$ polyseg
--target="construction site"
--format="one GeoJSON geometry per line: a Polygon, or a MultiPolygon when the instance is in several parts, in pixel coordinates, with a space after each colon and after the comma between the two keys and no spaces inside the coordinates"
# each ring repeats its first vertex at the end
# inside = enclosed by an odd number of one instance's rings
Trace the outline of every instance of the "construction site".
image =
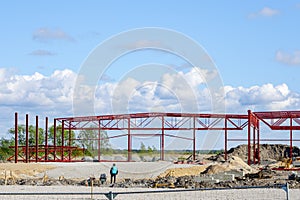
{"type": "MultiPolygon", "coordinates": [[[[298,141],[295,134],[300,128],[300,111],[254,112],[248,111],[246,115],[232,114],[203,114],[181,113],[139,113],[120,115],[113,115],[55,118],[53,122],[55,128],[53,141],[48,138],[48,118],[45,119],[45,140],[41,145],[38,141],[39,136],[36,130],[35,145],[29,145],[28,138],[28,115],[25,116],[26,137],[25,145],[18,145],[18,113],[15,113],[15,146],[10,147],[14,150],[14,154],[5,162],[0,164],[1,176],[1,184],[37,184],[39,179],[43,180],[43,184],[55,184],[57,178],[67,184],[87,185],[86,181],[92,177],[96,180],[102,172],[107,174],[112,162],[118,163],[120,174],[116,187],[132,187],[136,186],[153,187],[212,187],[221,186],[228,187],[242,185],[263,185],[272,182],[276,183],[287,181],[293,181],[291,187],[300,188],[299,179],[297,173],[300,169],[300,149],[293,144],[298,141]],[[99,137],[90,139],[98,141],[99,146],[97,159],[88,160],[71,156],[74,150],[84,151],[84,148],[71,145],[76,138],[72,138],[71,131],[84,130],[92,130],[99,131],[99,137]],[[215,155],[199,153],[198,142],[200,132],[208,130],[221,131],[224,137],[224,151],[215,155]],[[132,141],[133,137],[158,137],[160,142],[160,148],[157,156],[138,160],[132,151],[132,141]],[[104,139],[100,137],[100,131],[108,131],[108,138],[111,142],[115,138],[123,138],[127,145],[127,156],[121,155],[101,156],[100,141],[104,139]],[[170,156],[165,154],[165,138],[176,138],[180,140],[189,140],[192,144],[191,155],[170,156]],[[261,138],[262,134],[260,128],[264,124],[272,131],[286,131],[286,136],[282,138],[261,138]],[[91,169],[77,174],[68,173],[70,167],[81,167],[91,167],[91,169]],[[232,132],[245,130],[244,134],[237,138],[230,137],[232,132]],[[192,133],[186,136],[179,136],[173,131],[187,131],[192,133]],[[228,149],[228,142],[241,142],[241,145],[228,149]],[[62,134],[60,138],[55,137],[59,128],[62,134]],[[110,131],[119,131],[120,134],[110,134],[110,131]],[[57,139],[61,140],[61,145],[57,145],[57,139]],[[133,168],[138,164],[140,169],[133,168]],[[278,144],[267,144],[273,142],[278,144]],[[87,166],[83,163],[90,163],[87,166]]],[[[35,123],[37,131],[39,126],[39,120],[37,115],[35,123]]]]}

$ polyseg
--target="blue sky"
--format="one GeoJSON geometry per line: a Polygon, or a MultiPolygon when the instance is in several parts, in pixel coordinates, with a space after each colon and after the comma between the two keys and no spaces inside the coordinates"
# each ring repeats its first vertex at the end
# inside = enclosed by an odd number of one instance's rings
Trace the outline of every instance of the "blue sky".
{"type": "MultiPolygon", "coordinates": [[[[266,1],[184,1],[180,2],[168,1],[86,1],[79,2],[67,1],[53,1],[49,2],[33,1],[7,1],[1,3],[0,12],[0,24],[2,28],[0,40],[1,47],[0,74],[0,103],[1,115],[0,120],[1,136],[5,136],[8,128],[13,126],[12,120],[15,110],[21,114],[30,113],[32,117],[36,115],[53,117],[72,116],[72,103],[74,83],[83,63],[90,53],[101,43],[114,35],[133,29],[147,27],[156,27],[174,30],[191,38],[204,48],[213,60],[222,79],[226,98],[226,108],[228,112],[239,113],[246,113],[247,109],[260,110],[299,110],[300,96],[299,80],[300,66],[300,29],[298,23],[300,19],[300,1],[266,1]]],[[[157,110],[170,111],[181,111],[178,107],[178,100],[172,95],[164,95],[157,85],[128,79],[127,74],[144,63],[155,62],[178,67],[177,72],[191,84],[196,81],[192,68],[184,69],[185,61],[175,56],[149,50],[134,52],[120,58],[109,67],[103,79],[96,88],[95,112],[101,114],[111,113],[111,105],[112,92],[120,81],[125,81],[122,90],[135,87],[134,91],[128,91],[131,95],[128,111],[141,112],[157,110]],[[150,107],[155,101],[157,106],[150,107]]],[[[210,102],[201,80],[194,89],[198,99],[204,99],[210,102]]],[[[180,94],[180,88],[175,88],[176,76],[172,75],[165,83],[171,92],[180,94]]],[[[199,110],[209,110],[209,105],[200,101],[199,110]]]]}

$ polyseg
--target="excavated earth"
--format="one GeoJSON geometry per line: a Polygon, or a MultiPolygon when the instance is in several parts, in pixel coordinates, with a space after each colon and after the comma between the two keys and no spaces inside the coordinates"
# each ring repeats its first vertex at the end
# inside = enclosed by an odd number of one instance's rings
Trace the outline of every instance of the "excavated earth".
{"type": "MultiPolygon", "coordinates": [[[[288,171],[275,171],[270,168],[280,164],[279,160],[285,157],[285,153],[289,151],[289,147],[285,145],[260,145],[261,157],[266,163],[265,165],[247,165],[245,161],[247,157],[247,145],[242,145],[231,149],[228,153],[229,157],[228,161],[224,161],[224,155],[205,156],[197,155],[203,165],[195,164],[174,164],[171,162],[158,161],[154,162],[135,162],[127,163],[123,162],[117,163],[119,167],[120,172],[117,183],[112,187],[129,188],[141,187],[147,188],[160,186],[161,187],[190,188],[232,188],[246,186],[272,186],[278,184],[282,184],[289,183],[290,188],[295,188],[300,189],[300,183],[296,180],[289,180],[289,175],[294,172],[288,171]],[[195,181],[195,176],[207,176],[219,173],[223,173],[232,170],[243,171],[247,175],[242,178],[235,179],[234,181],[221,181],[217,183],[195,181]]],[[[92,184],[95,186],[110,187],[109,180],[102,184],[99,182],[99,175],[103,172],[108,173],[111,163],[102,164],[96,163],[67,163],[63,164],[51,163],[46,163],[42,164],[32,163],[27,164],[21,163],[16,164],[12,163],[0,163],[0,185],[23,185],[40,186],[63,185],[88,186],[92,184]]],[[[300,150],[295,147],[292,151],[296,153],[300,150]]]]}

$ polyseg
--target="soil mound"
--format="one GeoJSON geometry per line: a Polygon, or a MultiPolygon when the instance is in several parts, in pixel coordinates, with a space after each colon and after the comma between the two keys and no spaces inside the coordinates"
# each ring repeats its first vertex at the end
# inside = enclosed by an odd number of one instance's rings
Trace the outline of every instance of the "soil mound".
{"type": "MultiPolygon", "coordinates": [[[[273,160],[281,160],[286,157],[289,157],[290,152],[290,148],[288,145],[278,144],[261,144],[260,147],[260,156],[261,160],[266,160],[264,161],[273,160]]],[[[238,146],[230,149],[227,153],[229,158],[233,156],[236,156],[240,158],[245,161],[247,161],[248,153],[248,146],[246,145],[240,145],[238,146]]],[[[224,159],[224,155],[222,154],[218,154],[217,156],[213,156],[209,159],[215,161],[219,161],[224,159]]],[[[300,156],[300,150],[298,147],[294,146],[292,152],[293,152],[293,156],[300,156]]],[[[253,149],[251,145],[251,153],[253,149]]]]}

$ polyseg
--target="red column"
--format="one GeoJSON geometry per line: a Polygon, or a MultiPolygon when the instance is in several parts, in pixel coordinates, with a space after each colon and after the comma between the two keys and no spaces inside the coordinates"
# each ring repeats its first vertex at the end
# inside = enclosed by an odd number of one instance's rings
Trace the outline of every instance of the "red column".
{"type": "Polygon", "coordinates": [[[65,125],[65,120],[62,120],[62,128],[61,143],[61,161],[65,160],[64,159],[64,134],[65,128],[64,123],[65,125]]]}
{"type": "Polygon", "coordinates": [[[293,130],[292,115],[290,118],[290,158],[292,159],[293,145],[293,131],[291,130],[293,130]]]}
{"type": "Polygon", "coordinates": [[[45,161],[48,161],[48,117],[46,117],[45,120],[45,161]]]}
{"type": "Polygon", "coordinates": [[[71,123],[70,120],[68,125],[69,127],[68,128],[69,134],[68,138],[69,136],[68,147],[69,145],[68,152],[68,160],[71,161],[71,147],[70,149],[72,140],[71,127],[71,123]]]}
{"type": "Polygon", "coordinates": [[[25,135],[26,133],[25,140],[25,159],[26,161],[24,162],[28,163],[29,161],[29,117],[27,113],[26,116],[26,120],[25,124],[26,122],[25,129],[25,135]]]}
{"type": "Polygon", "coordinates": [[[256,164],[256,152],[255,154],[256,148],[256,128],[257,127],[253,126],[253,163],[256,164]]]}
{"type": "Polygon", "coordinates": [[[196,158],[196,130],[195,117],[193,117],[193,159],[195,162],[196,158]]]}
{"type": "Polygon", "coordinates": [[[131,160],[131,138],[130,131],[131,133],[130,129],[131,125],[130,124],[130,118],[128,118],[128,162],[132,161],[131,160]]]}
{"type": "Polygon", "coordinates": [[[99,119],[98,131],[99,129],[98,136],[98,161],[100,161],[101,157],[101,124],[99,119]]]}
{"type": "Polygon", "coordinates": [[[164,130],[165,132],[164,127],[164,116],[162,116],[162,131],[161,146],[161,160],[164,160],[164,130]]]}
{"type": "Polygon", "coordinates": [[[54,123],[53,127],[54,125],[53,139],[54,153],[54,162],[56,159],[56,130],[57,132],[56,127],[56,119],[54,119],[54,123]]]}
{"type": "Polygon", "coordinates": [[[257,157],[259,165],[260,163],[260,132],[259,127],[260,129],[259,125],[259,121],[257,118],[257,157]]]}
{"type": "Polygon", "coordinates": [[[251,110],[248,110],[248,165],[252,164],[251,163],[251,140],[250,142],[251,138],[251,110]]]}
{"type": "Polygon", "coordinates": [[[18,161],[18,114],[16,111],[15,116],[15,163],[19,162],[18,161]]]}
{"type": "Polygon", "coordinates": [[[227,154],[227,143],[228,139],[227,136],[228,138],[227,131],[227,117],[225,117],[225,140],[224,138],[225,142],[224,153],[225,160],[227,160],[228,159],[227,154]]]}
{"type": "Polygon", "coordinates": [[[36,153],[35,158],[35,162],[38,162],[38,144],[39,140],[38,142],[39,137],[38,128],[38,116],[36,116],[36,133],[35,137],[36,135],[35,140],[35,151],[36,153]]]}

